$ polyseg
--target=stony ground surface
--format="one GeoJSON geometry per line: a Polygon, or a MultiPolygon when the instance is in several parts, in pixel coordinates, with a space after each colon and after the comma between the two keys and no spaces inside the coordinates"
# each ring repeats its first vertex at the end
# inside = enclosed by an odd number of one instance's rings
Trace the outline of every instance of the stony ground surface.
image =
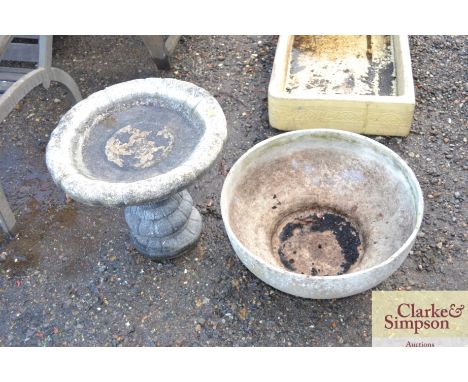
{"type": "MultiPolygon", "coordinates": [[[[0,237],[0,345],[29,346],[101,345],[106,346],[186,346],[225,345],[230,346],[371,345],[371,291],[347,299],[315,301],[292,297],[273,289],[256,278],[237,259],[225,234],[219,208],[220,193],[225,176],[238,157],[254,144],[280,132],[269,127],[267,115],[267,90],[277,38],[266,36],[212,37],[208,36],[184,37],[172,60],[173,68],[167,72],[158,71],[139,39],[132,37],[67,37],[54,38],[54,65],[66,70],[76,79],[84,96],[118,82],[149,76],[172,77],[190,81],[207,89],[217,98],[224,110],[228,121],[229,140],[222,156],[211,170],[190,191],[203,216],[205,225],[201,240],[193,252],[181,258],[158,264],[145,259],[130,246],[127,228],[121,210],[89,207],[73,202],[67,204],[63,192],[53,184],[45,166],[44,153],[48,138],[60,118],[70,107],[62,87],[54,84],[48,92],[41,88],[32,91],[0,125],[0,180],[18,219],[19,234],[13,238],[0,237]]],[[[415,171],[424,192],[426,207],[423,225],[413,251],[400,269],[376,289],[391,290],[462,290],[468,288],[466,235],[467,145],[466,105],[468,89],[467,66],[467,37],[410,37],[417,104],[412,132],[408,138],[375,138],[401,155],[415,171]]]]}

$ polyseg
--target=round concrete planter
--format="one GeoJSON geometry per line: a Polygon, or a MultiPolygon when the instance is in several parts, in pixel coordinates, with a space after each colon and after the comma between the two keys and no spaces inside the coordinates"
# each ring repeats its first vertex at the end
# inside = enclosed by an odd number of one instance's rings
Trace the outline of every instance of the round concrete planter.
{"type": "Polygon", "coordinates": [[[318,129],[292,132],[279,135],[257,144],[242,156],[231,169],[224,183],[221,198],[221,210],[227,234],[236,253],[247,268],[266,283],[286,293],[306,298],[325,299],[346,297],[365,291],[379,284],[397,270],[408,254],[414,242],[423,217],[423,195],[414,173],[398,155],[380,143],[354,133],[327,129],[318,129]]]}

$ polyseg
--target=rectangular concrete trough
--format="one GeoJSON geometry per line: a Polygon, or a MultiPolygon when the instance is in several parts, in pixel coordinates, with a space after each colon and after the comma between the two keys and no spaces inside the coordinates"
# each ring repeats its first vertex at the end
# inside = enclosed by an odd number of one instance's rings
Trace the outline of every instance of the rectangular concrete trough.
{"type": "Polygon", "coordinates": [[[409,134],[413,117],[415,101],[408,36],[293,36],[284,35],[279,37],[268,93],[269,113],[270,124],[276,129],[285,130],[293,130],[315,128],[333,128],[356,132],[360,134],[405,136],[409,134]]]}

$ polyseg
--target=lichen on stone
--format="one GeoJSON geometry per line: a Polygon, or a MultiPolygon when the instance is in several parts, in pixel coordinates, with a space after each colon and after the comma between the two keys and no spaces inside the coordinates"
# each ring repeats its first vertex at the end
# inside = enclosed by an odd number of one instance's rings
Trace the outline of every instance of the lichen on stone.
{"type": "Polygon", "coordinates": [[[149,168],[166,157],[172,149],[174,144],[174,138],[167,126],[155,133],[151,131],[144,131],[130,125],[128,125],[115,132],[107,142],[105,148],[105,152],[107,159],[120,167],[129,167],[137,169],[149,168]]]}

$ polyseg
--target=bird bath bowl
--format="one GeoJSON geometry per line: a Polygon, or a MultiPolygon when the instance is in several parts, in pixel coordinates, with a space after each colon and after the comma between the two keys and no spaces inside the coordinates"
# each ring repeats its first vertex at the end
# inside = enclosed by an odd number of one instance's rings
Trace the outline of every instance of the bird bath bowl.
{"type": "Polygon", "coordinates": [[[223,186],[221,201],[222,216],[228,236],[236,253],[247,268],[263,281],[284,292],[301,297],[319,299],[347,297],[372,288],[394,273],[409,253],[421,224],[423,213],[423,195],[414,173],[400,157],[380,143],[354,133],[335,130],[318,129],[291,132],[279,135],[259,143],[243,155],[230,170],[223,186]]]}
{"type": "Polygon", "coordinates": [[[186,188],[198,178],[214,162],[221,150],[227,134],[225,117],[217,101],[206,91],[190,83],[172,79],[147,78],[135,80],[111,86],[88,97],[65,114],[52,134],[46,151],[46,162],[53,179],[72,198],[88,205],[125,206],[125,218],[130,230],[133,245],[142,253],[152,259],[165,259],[174,257],[191,248],[196,242],[202,230],[201,216],[193,206],[192,200],[186,188]]]}

